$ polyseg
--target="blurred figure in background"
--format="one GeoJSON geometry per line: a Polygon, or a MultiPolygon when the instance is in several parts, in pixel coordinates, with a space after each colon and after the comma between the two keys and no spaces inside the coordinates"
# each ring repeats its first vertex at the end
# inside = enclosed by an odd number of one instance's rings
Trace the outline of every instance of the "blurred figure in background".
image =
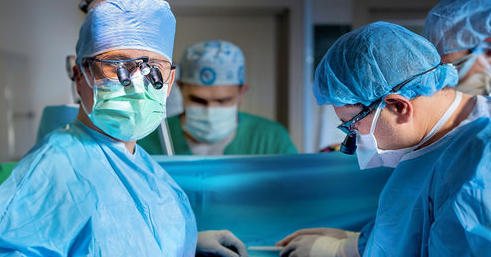
{"type": "Polygon", "coordinates": [[[491,93],[491,1],[487,0],[443,0],[428,13],[423,31],[423,35],[431,42],[435,45],[444,62],[454,64],[459,72],[459,83],[456,87],[456,89],[465,93],[473,95],[487,95],[491,93]]]}
{"type": "MultiPolygon", "coordinates": [[[[238,47],[227,41],[216,40],[197,43],[187,48],[181,61],[178,82],[182,93],[184,105],[184,114],[168,118],[168,123],[175,153],[179,155],[202,155],[285,154],[298,153],[286,129],[278,123],[256,116],[238,111],[241,102],[249,86],[245,84],[245,60],[242,52],[238,47]]],[[[159,154],[163,153],[156,130],[138,143],[151,154],[159,154]]]]}

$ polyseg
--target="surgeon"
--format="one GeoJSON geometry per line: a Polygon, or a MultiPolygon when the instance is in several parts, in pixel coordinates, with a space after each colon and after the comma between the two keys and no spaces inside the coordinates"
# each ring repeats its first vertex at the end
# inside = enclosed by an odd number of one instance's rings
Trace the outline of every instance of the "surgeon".
{"type": "Polygon", "coordinates": [[[316,69],[313,90],[318,104],[332,104],[342,123],[339,127],[347,136],[341,148],[343,152],[351,154],[356,152],[359,164],[362,169],[384,166],[395,168],[380,196],[375,221],[363,229],[362,233],[326,228],[300,230],[277,243],[283,246],[282,256],[489,256],[491,248],[491,97],[472,96],[453,90],[458,80],[458,73],[452,65],[442,63],[438,52],[430,42],[400,26],[384,22],[376,22],[351,32],[339,38],[326,54],[316,69]]]}
{"type": "Polygon", "coordinates": [[[88,14],[81,28],[76,49],[77,56],[74,77],[81,103],[77,118],[66,127],[57,130],[43,138],[16,166],[9,177],[0,187],[0,255],[15,256],[133,256],[137,253],[142,256],[190,256],[207,253],[229,256],[245,255],[239,245],[231,241],[231,233],[210,231],[200,238],[197,251],[197,235],[195,219],[186,195],[169,176],[136,142],[154,130],[166,115],[165,102],[174,78],[172,53],[175,31],[175,19],[167,2],[162,0],[107,0],[97,2],[88,14]]]}
{"type": "MultiPolygon", "coordinates": [[[[240,105],[248,88],[245,82],[245,64],[243,52],[235,45],[229,42],[221,40],[213,40],[194,44],[186,49],[180,65],[180,76],[178,83],[182,92],[184,107],[184,114],[168,118],[168,123],[175,154],[182,155],[202,155],[289,154],[298,153],[290,138],[287,130],[279,124],[264,118],[238,111],[240,105]]],[[[163,154],[159,141],[158,133],[154,132],[138,142],[141,146],[151,154],[163,154]]]]}
{"type": "Polygon", "coordinates": [[[487,95],[491,93],[491,1],[485,0],[443,0],[428,13],[423,31],[423,35],[434,44],[445,63],[453,63],[457,69],[459,74],[459,83],[456,87],[457,90],[473,95],[487,95]]]}

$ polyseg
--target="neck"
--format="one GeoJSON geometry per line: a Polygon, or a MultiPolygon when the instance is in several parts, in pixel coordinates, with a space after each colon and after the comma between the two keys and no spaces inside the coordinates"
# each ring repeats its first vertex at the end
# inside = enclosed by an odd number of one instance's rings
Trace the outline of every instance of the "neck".
{"type": "Polygon", "coordinates": [[[93,123],[87,115],[83,109],[82,105],[80,105],[79,110],[77,117],[77,121],[78,120],[91,129],[96,131],[109,137],[119,142],[122,142],[130,153],[134,154],[134,150],[136,145],[136,141],[123,141],[112,137],[93,124],[93,123]]]}
{"type": "MultiPolygon", "coordinates": [[[[462,94],[462,99],[459,105],[456,110],[445,124],[439,129],[437,133],[426,142],[421,147],[427,146],[435,142],[457,127],[460,123],[468,117],[472,111],[476,103],[476,98],[466,94],[462,94]]],[[[425,134],[429,133],[429,132],[438,121],[443,115],[450,106],[454,100],[456,96],[456,90],[444,90],[436,93],[440,95],[434,95],[439,98],[433,101],[432,106],[435,106],[434,102],[441,103],[439,110],[435,110],[435,115],[431,115],[426,128],[425,134]]],[[[429,100],[431,101],[431,97],[429,100]]]]}

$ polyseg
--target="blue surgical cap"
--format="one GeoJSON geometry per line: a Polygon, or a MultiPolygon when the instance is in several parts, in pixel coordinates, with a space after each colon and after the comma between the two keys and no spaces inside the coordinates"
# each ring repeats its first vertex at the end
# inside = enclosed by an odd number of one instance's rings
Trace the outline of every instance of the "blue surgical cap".
{"type": "Polygon", "coordinates": [[[185,84],[210,86],[241,85],[245,83],[245,65],[244,56],[240,48],[230,42],[219,40],[197,43],[187,48],[184,53],[181,63],[180,76],[179,80],[185,84]]]}
{"type": "Polygon", "coordinates": [[[336,106],[341,106],[361,103],[366,106],[380,98],[390,93],[395,86],[413,76],[437,66],[433,71],[416,77],[400,89],[397,93],[409,99],[422,95],[429,96],[446,86],[456,86],[458,78],[457,71],[450,64],[440,65],[440,57],[433,45],[424,38],[400,26],[385,22],[376,22],[348,33],[339,38],[327,52],[317,67],[314,80],[313,91],[318,104],[332,104],[336,106]]]}
{"type": "Polygon", "coordinates": [[[442,55],[457,51],[472,49],[477,46],[487,38],[491,36],[491,0],[443,0],[430,11],[427,17],[423,31],[423,35],[436,46],[438,52],[442,55]]]}
{"type": "Polygon", "coordinates": [[[162,0],[106,0],[95,6],[89,12],[80,30],[79,37],[76,48],[77,57],[76,61],[77,65],[81,65],[81,61],[83,57],[88,57],[97,55],[108,51],[120,49],[130,49],[150,51],[161,55],[171,61],[175,34],[175,29],[176,21],[168,3],[162,0]]]}

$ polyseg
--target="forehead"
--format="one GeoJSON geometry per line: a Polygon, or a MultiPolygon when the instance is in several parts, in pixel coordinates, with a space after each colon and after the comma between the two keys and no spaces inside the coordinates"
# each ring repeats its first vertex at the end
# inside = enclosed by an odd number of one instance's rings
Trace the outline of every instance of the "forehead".
{"type": "Polygon", "coordinates": [[[194,85],[187,84],[183,85],[183,91],[190,94],[200,95],[203,94],[216,96],[237,94],[239,90],[239,86],[210,86],[194,85]]]}
{"type": "Polygon", "coordinates": [[[130,59],[139,57],[144,56],[148,56],[150,60],[151,59],[160,60],[165,60],[170,61],[162,55],[150,51],[131,49],[116,49],[118,50],[113,50],[97,55],[98,58],[102,58],[108,56],[115,56],[126,57],[130,59]]]}

